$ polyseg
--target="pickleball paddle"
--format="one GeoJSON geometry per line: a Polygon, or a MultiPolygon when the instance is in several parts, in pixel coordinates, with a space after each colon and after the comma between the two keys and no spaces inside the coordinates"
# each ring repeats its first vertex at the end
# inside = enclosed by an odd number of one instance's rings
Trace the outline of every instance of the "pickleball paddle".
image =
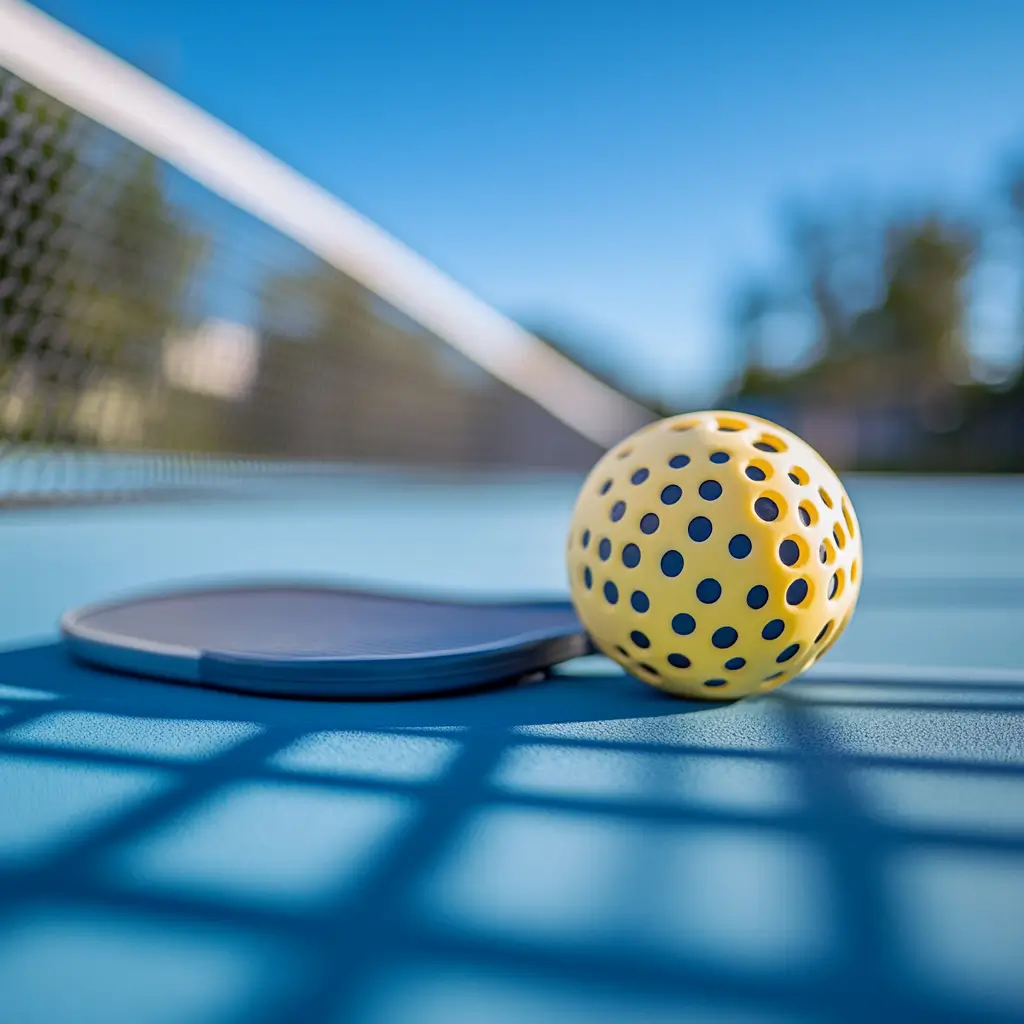
{"type": "Polygon", "coordinates": [[[165,680],[260,695],[344,699],[381,699],[453,692],[517,680],[594,651],[569,601],[498,602],[436,599],[345,587],[277,584],[251,585],[184,588],[81,608],[67,613],[60,624],[64,642],[72,657],[94,667],[165,680]]]}

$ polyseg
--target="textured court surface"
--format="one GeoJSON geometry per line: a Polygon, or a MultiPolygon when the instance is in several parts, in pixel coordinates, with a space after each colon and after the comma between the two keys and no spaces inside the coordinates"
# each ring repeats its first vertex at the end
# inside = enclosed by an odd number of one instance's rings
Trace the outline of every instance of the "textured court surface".
{"type": "Polygon", "coordinates": [[[6,1024],[345,1022],[384,1024],[860,1020],[1019,1021],[1024,1014],[1024,484],[1013,481],[851,481],[865,539],[865,588],[859,613],[826,662],[851,667],[846,680],[798,682],[769,697],[710,708],[666,699],[594,661],[551,683],[469,697],[390,704],[336,705],[261,700],[112,677],[69,666],[54,644],[54,624],[65,607],[168,581],[275,576],[402,583],[454,592],[546,597],[563,593],[561,555],[575,481],[514,481],[474,487],[383,479],[298,484],[288,501],[254,484],[214,503],[6,512],[0,526],[0,1016],[6,1024]]]}

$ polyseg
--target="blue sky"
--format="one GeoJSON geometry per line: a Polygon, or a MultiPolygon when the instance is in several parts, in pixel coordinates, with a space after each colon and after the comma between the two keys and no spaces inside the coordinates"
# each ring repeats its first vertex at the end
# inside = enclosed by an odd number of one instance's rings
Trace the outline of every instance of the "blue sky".
{"type": "Polygon", "coordinates": [[[676,399],[707,396],[731,365],[724,324],[727,295],[738,279],[777,260],[781,209],[790,199],[826,199],[841,190],[881,197],[970,199],[994,188],[1003,157],[1024,147],[1024,5],[1020,0],[840,0],[703,3],[680,0],[343,0],[255,0],[231,5],[203,0],[46,0],[39,6],[97,42],[144,67],[373,219],[495,305],[521,320],[570,329],[638,386],[676,399]]]}

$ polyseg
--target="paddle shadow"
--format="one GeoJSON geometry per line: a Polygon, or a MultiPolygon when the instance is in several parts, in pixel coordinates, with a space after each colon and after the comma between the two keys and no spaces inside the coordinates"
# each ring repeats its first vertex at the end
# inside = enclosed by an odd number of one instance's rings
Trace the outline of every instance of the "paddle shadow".
{"type": "Polygon", "coordinates": [[[111,673],[84,666],[71,659],[59,643],[0,653],[0,684],[50,692],[66,707],[128,715],[248,722],[262,725],[327,729],[362,728],[508,728],[518,726],[660,717],[719,710],[727,705],[674,698],[621,672],[563,674],[444,696],[378,701],[331,701],[261,697],[111,673]]]}

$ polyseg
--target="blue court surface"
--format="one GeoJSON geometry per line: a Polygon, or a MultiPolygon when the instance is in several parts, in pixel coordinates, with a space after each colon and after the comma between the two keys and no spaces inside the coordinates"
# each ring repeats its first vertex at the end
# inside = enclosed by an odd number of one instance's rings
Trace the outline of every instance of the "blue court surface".
{"type": "Polygon", "coordinates": [[[168,583],[279,578],[407,585],[448,595],[564,596],[563,538],[578,480],[554,476],[467,481],[375,475],[236,481],[221,495],[174,502],[6,511],[0,522],[0,1020],[7,1024],[258,1024],[281,1021],[368,1024],[608,1024],[757,1021],[1019,1021],[1024,1019],[1024,484],[1014,480],[853,479],[848,483],[864,527],[865,585],[855,621],[818,670],[773,694],[728,706],[675,701],[594,659],[574,664],[553,680],[455,698],[355,704],[269,700],[114,676],[70,665],[56,641],[56,621],[66,608],[168,583]]]}

